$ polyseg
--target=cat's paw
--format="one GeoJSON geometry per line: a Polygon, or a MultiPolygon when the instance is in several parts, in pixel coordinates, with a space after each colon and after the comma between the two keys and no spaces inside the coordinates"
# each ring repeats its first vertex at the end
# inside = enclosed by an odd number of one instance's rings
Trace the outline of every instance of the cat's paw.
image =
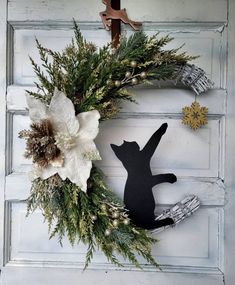
{"type": "Polygon", "coordinates": [[[174,225],[175,223],[173,219],[171,218],[166,218],[165,221],[166,221],[168,225],[174,225]]]}
{"type": "Polygon", "coordinates": [[[177,177],[172,173],[167,174],[170,176],[168,178],[169,180],[168,179],[169,183],[175,183],[177,181],[177,177]]]}
{"type": "Polygon", "coordinates": [[[165,123],[164,124],[163,123],[159,129],[163,135],[165,133],[168,127],[168,125],[169,124],[165,123]]]}

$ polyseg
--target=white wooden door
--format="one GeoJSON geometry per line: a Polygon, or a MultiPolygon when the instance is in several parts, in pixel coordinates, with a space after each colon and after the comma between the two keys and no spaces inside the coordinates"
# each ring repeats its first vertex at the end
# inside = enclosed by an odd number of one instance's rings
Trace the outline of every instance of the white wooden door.
{"type": "Polygon", "coordinates": [[[4,285],[84,284],[143,284],[190,285],[204,284],[209,285],[234,284],[235,276],[233,272],[235,225],[233,216],[235,203],[234,190],[235,180],[233,176],[235,172],[234,158],[235,137],[235,105],[233,72],[235,68],[234,40],[231,34],[235,32],[235,0],[149,0],[144,2],[140,0],[123,0],[122,5],[126,7],[131,18],[144,22],[143,28],[149,35],[161,30],[162,35],[170,33],[176,39],[169,47],[178,46],[186,42],[185,50],[193,54],[202,56],[194,62],[205,69],[208,75],[215,83],[215,89],[199,98],[199,102],[210,107],[209,125],[196,132],[192,131],[181,124],[181,108],[192,103],[194,96],[191,91],[178,89],[173,86],[158,90],[151,88],[139,88],[135,91],[139,105],[125,104],[119,118],[104,124],[97,140],[103,159],[101,166],[108,177],[109,182],[118,195],[122,196],[125,182],[125,173],[109,147],[110,143],[119,143],[118,139],[136,140],[142,145],[150,134],[164,122],[168,122],[169,128],[160,145],[152,162],[153,172],[174,172],[178,177],[178,182],[173,185],[160,185],[155,192],[159,209],[177,202],[187,194],[197,194],[202,202],[202,207],[195,215],[175,228],[158,235],[160,242],[153,249],[153,254],[162,265],[162,273],[144,264],[144,270],[139,271],[127,264],[124,271],[109,265],[101,253],[97,253],[89,269],[84,274],[82,271],[85,249],[82,245],[72,248],[66,240],[62,249],[56,239],[48,241],[47,227],[39,211],[25,219],[25,200],[29,194],[30,184],[26,174],[30,167],[29,162],[23,158],[24,144],[18,137],[18,132],[29,125],[24,94],[24,90],[32,88],[35,78],[27,55],[39,60],[35,44],[35,35],[43,45],[60,50],[72,39],[72,18],[78,19],[84,36],[98,45],[102,45],[110,39],[110,34],[102,29],[99,13],[104,7],[100,1],[95,0],[79,1],[53,0],[49,1],[37,0],[0,0],[0,124],[1,128],[0,145],[1,184],[0,205],[1,280],[4,285]]]}

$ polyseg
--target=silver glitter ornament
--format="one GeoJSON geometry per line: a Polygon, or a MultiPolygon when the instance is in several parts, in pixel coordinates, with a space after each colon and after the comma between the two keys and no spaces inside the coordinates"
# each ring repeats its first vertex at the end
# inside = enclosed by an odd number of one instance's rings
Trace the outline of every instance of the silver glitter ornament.
{"type": "Polygon", "coordinates": [[[123,219],[123,223],[126,225],[128,225],[130,223],[129,219],[125,219],[124,221],[123,219]]]}
{"type": "Polygon", "coordinates": [[[133,78],[131,81],[133,85],[139,84],[138,83],[138,82],[137,78],[133,78]]]}
{"type": "Polygon", "coordinates": [[[105,236],[109,236],[111,234],[111,230],[107,229],[105,231],[105,236]]]}
{"type": "Polygon", "coordinates": [[[115,212],[112,214],[113,218],[118,218],[119,217],[119,213],[117,212],[115,212]]]}
{"type": "Polygon", "coordinates": [[[114,83],[115,87],[120,87],[121,83],[119,80],[116,80],[114,83]]]}
{"type": "Polygon", "coordinates": [[[131,61],[130,65],[131,65],[132,68],[135,68],[137,66],[137,62],[135,61],[131,61]]]}
{"type": "Polygon", "coordinates": [[[116,227],[118,226],[119,222],[116,218],[114,221],[113,219],[113,226],[116,227]]]}
{"type": "Polygon", "coordinates": [[[106,83],[108,86],[112,86],[113,85],[113,81],[110,79],[109,78],[106,82],[106,83]]]}
{"type": "Polygon", "coordinates": [[[140,73],[140,77],[143,79],[145,79],[147,77],[147,73],[143,71],[143,72],[140,73]]]}
{"type": "Polygon", "coordinates": [[[91,217],[92,221],[96,221],[97,220],[97,216],[96,215],[92,215],[91,217]]]}
{"type": "Polygon", "coordinates": [[[129,71],[128,70],[125,74],[126,79],[127,78],[130,78],[131,76],[131,72],[129,71]]]}

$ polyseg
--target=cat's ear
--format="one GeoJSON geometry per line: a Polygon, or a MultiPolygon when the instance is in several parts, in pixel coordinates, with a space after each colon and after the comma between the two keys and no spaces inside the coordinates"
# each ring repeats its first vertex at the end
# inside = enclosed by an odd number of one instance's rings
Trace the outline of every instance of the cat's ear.
{"type": "Polygon", "coordinates": [[[110,145],[111,147],[118,159],[122,161],[123,159],[123,148],[122,150],[121,146],[117,146],[117,145],[112,144],[110,145]]]}

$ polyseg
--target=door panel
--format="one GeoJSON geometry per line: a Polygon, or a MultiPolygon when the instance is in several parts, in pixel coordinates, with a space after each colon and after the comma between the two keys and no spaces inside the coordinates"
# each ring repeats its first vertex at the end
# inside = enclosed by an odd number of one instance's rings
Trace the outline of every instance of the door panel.
{"type": "MultiPolygon", "coordinates": [[[[182,0],[174,0],[170,1],[160,0],[156,2],[155,0],[149,0],[144,3],[140,0],[133,1],[131,0],[125,0],[124,5],[132,19],[137,19],[144,22],[148,21],[153,22],[157,21],[162,22],[227,22],[227,0],[199,0],[196,2],[193,0],[187,0],[186,2],[182,0]]],[[[8,19],[11,21],[44,21],[48,20],[53,21],[70,21],[72,16],[82,21],[100,21],[99,12],[104,10],[104,6],[102,3],[95,0],[89,0],[85,2],[73,0],[69,0],[70,6],[66,0],[60,0],[59,2],[55,0],[48,1],[38,0],[9,0],[8,9],[8,19]]]]}
{"type": "MultiPolygon", "coordinates": [[[[102,161],[96,163],[103,170],[106,175],[117,176],[122,176],[126,173],[120,161],[117,160],[110,146],[111,142],[120,145],[124,140],[129,141],[137,141],[141,148],[144,146],[147,140],[160,125],[167,121],[168,123],[168,130],[151,161],[151,165],[153,172],[169,172],[174,171],[177,176],[206,177],[218,177],[220,152],[219,150],[220,142],[218,139],[220,131],[220,125],[221,121],[218,119],[210,120],[208,127],[197,132],[189,132],[187,128],[182,128],[181,118],[167,118],[163,119],[153,115],[146,117],[142,116],[138,118],[130,118],[117,119],[113,121],[102,123],[99,135],[96,140],[99,149],[103,159],[102,161]]],[[[26,172],[30,170],[31,166],[30,160],[24,158],[25,141],[19,138],[18,134],[21,130],[29,127],[30,121],[28,116],[18,114],[13,116],[12,157],[12,172],[26,172]]]]}
{"type": "MultiPolygon", "coordinates": [[[[223,210],[219,208],[209,209],[205,208],[193,216],[190,223],[183,223],[175,228],[169,230],[157,235],[160,243],[153,247],[153,254],[161,264],[168,265],[180,266],[182,270],[186,267],[191,266],[198,267],[218,267],[220,260],[221,244],[220,239],[223,232],[218,223],[223,217],[223,210]]],[[[48,232],[47,225],[43,223],[43,218],[39,210],[37,211],[27,219],[25,219],[26,212],[25,207],[25,203],[13,202],[9,206],[9,213],[12,221],[9,230],[11,234],[11,248],[9,253],[9,258],[8,265],[34,265],[41,266],[44,264],[67,266],[75,266],[82,267],[86,252],[86,246],[82,245],[76,246],[72,248],[67,240],[65,240],[62,248],[55,239],[48,241],[48,232]]],[[[102,253],[97,253],[91,265],[94,266],[106,263],[102,253]]],[[[145,272],[154,268],[146,267],[145,272]]],[[[107,263],[104,268],[110,267],[107,263]]]]}
{"type": "MultiPolygon", "coordinates": [[[[223,62],[225,49],[224,35],[223,31],[224,27],[220,22],[212,25],[188,27],[187,25],[182,25],[177,28],[170,24],[160,25],[146,24],[144,27],[145,32],[151,36],[157,31],[161,31],[161,37],[168,34],[173,37],[175,40],[167,44],[165,48],[176,48],[185,43],[185,47],[182,47],[182,51],[187,51],[194,55],[200,55],[200,57],[194,60],[194,63],[203,68],[206,72],[208,77],[212,79],[215,84],[215,87],[220,87],[224,84],[223,79],[225,67],[223,62]]],[[[56,26],[49,30],[45,30],[48,26],[38,29],[36,25],[32,27],[33,23],[26,29],[15,23],[13,25],[14,31],[12,31],[14,39],[13,47],[14,53],[14,65],[13,67],[14,79],[13,83],[20,85],[32,85],[36,79],[30,62],[28,59],[29,54],[35,61],[40,63],[39,57],[35,43],[35,37],[39,40],[42,45],[55,50],[62,50],[70,41],[73,34],[71,30],[71,26],[67,27],[56,26]]],[[[100,24],[96,24],[92,27],[83,25],[81,27],[83,34],[86,39],[95,43],[98,48],[110,40],[110,36],[104,29],[100,29],[100,24]]],[[[127,35],[131,34],[133,31],[126,31],[127,35]]]]}

